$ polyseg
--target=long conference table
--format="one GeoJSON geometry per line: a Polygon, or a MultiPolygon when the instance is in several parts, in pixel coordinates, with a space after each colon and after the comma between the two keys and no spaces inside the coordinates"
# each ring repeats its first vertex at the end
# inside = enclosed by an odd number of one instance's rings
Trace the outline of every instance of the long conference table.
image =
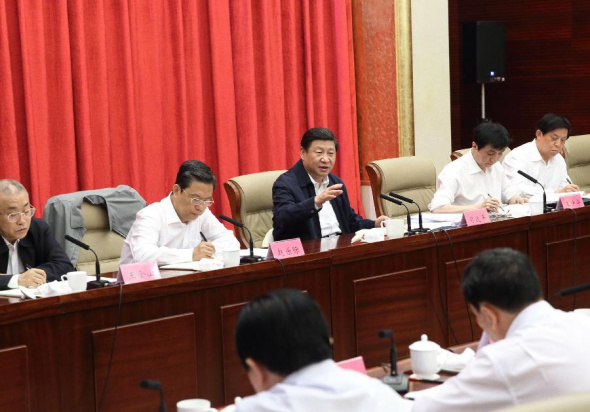
{"type": "Polygon", "coordinates": [[[476,340],[480,332],[460,292],[459,279],[466,264],[479,252],[487,248],[510,247],[527,253],[533,261],[546,296],[554,306],[567,310],[590,306],[590,291],[573,297],[552,298],[559,290],[590,281],[590,207],[536,216],[500,221],[482,225],[434,232],[369,244],[352,244],[350,235],[304,243],[305,256],[263,262],[208,272],[162,271],[163,279],[60,296],[26,301],[14,298],[0,298],[0,410],[21,411],[97,411],[103,398],[102,411],[155,410],[159,402],[159,392],[138,387],[142,379],[156,379],[162,382],[169,411],[179,399],[199,397],[211,400],[214,405],[232,404],[234,397],[253,393],[234,347],[233,332],[240,309],[250,299],[268,291],[288,287],[304,290],[317,300],[327,317],[334,339],[334,359],[339,360],[362,355],[368,368],[388,361],[389,343],[377,337],[380,329],[394,329],[399,356],[408,356],[408,346],[426,332],[433,341],[448,346],[476,340]]]}

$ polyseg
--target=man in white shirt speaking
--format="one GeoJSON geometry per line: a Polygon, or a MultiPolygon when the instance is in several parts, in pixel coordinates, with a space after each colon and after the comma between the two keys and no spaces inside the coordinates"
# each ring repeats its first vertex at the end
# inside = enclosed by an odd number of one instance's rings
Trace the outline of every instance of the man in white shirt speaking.
{"type": "Polygon", "coordinates": [[[574,192],[579,190],[578,186],[572,183],[567,173],[565,160],[560,154],[571,132],[571,125],[567,118],[549,112],[539,120],[534,140],[518,147],[512,151],[504,158],[503,165],[510,182],[516,185],[520,193],[528,198],[537,195],[542,195],[543,189],[538,185],[518,174],[519,169],[535,179],[544,186],[546,192],[551,193],[574,192]]]}
{"type": "Polygon", "coordinates": [[[239,316],[235,334],[237,352],[248,374],[249,380],[257,394],[235,401],[236,412],[309,412],[313,411],[332,412],[394,412],[409,411],[412,403],[403,399],[392,389],[376,379],[355,371],[341,369],[332,359],[332,345],[327,323],[317,303],[308,295],[298,290],[284,289],[268,293],[252,300],[243,308],[239,316]]]}
{"type": "Polygon", "coordinates": [[[457,213],[484,208],[489,212],[497,212],[501,204],[524,203],[528,201],[519,196],[517,188],[510,184],[499,161],[511,141],[510,137],[507,131],[501,124],[492,122],[484,122],[475,127],[473,134],[472,148],[468,153],[444,167],[437,180],[437,190],[429,206],[430,212],[457,213]]]}
{"type": "Polygon", "coordinates": [[[212,197],[216,184],[215,176],[207,165],[197,160],[187,160],[180,166],[172,192],[159,202],[150,205],[138,212],[134,223],[124,243],[121,255],[121,264],[154,260],[160,265],[197,261],[203,258],[209,258],[224,250],[239,249],[239,243],[231,231],[225,228],[208,209],[214,202],[212,197]]]}
{"type": "Polygon", "coordinates": [[[590,380],[588,376],[590,361],[588,350],[590,339],[590,317],[575,313],[558,310],[542,299],[542,292],[536,272],[527,256],[511,249],[493,249],[481,253],[467,266],[461,282],[463,293],[479,325],[484,331],[476,357],[455,377],[449,379],[442,385],[417,393],[413,411],[490,411],[505,407],[569,393],[590,391],[590,380]]]}

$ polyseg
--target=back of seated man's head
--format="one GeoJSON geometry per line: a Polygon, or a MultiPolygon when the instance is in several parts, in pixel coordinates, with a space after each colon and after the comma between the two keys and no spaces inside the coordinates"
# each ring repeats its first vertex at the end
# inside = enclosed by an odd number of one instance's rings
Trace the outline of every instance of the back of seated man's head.
{"type": "Polygon", "coordinates": [[[322,127],[318,127],[314,128],[311,128],[306,131],[303,136],[300,143],[301,148],[306,151],[308,150],[312,142],[316,140],[329,141],[334,142],[335,149],[338,150],[338,143],[336,137],[330,129],[322,127]]]}
{"type": "Polygon", "coordinates": [[[311,297],[301,291],[290,289],[281,289],[261,296],[250,301],[241,311],[236,328],[235,337],[237,352],[256,391],[267,390],[283,378],[300,369],[332,357],[332,350],[327,322],[318,305],[311,297]],[[276,377],[275,381],[261,382],[262,377],[252,376],[258,373],[260,367],[266,370],[276,377]]]}
{"type": "Polygon", "coordinates": [[[479,151],[488,145],[497,150],[502,150],[508,147],[512,141],[506,128],[499,123],[491,122],[483,122],[474,128],[473,133],[473,141],[477,146],[479,151]]]}
{"type": "Polygon", "coordinates": [[[570,137],[571,131],[571,124],[568,119],[562,116],[552,113],[547,113],[538,121],[537,126],[537,130],[540,130],[543,135],[557,129],[567,129],[567,135],[566,139],[570,137]]]}
{"type": "Polygon", "coordinates": [[[538,277],[528,257],[523,253],[507,248],[499,248],[485,251],[476,256],[467,267],[463,275],[461,285],[465,299],[478,311],[482,303],[488,303],[508,313],[516,314],[531,304],[538,301],[543,297],[538,277]]]}

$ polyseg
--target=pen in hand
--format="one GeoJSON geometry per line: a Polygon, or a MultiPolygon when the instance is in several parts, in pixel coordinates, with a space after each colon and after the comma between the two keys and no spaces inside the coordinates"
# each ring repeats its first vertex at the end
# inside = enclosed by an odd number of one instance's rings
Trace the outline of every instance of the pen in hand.
{"type": "MultiPolygon", "coordinates": [[[[505,211],[500,204],[499,202],[498,204],[499,208],[503,211],[505,212],[505,211]]],[[[488,197],[491,198],[493,197],[488,193],[488,197]]]]}
{"type": "Polygon", "coordinates": [[[207,239],[201,230],[200,235],[201,237],[204,242],[207,242],[207,239]]]}

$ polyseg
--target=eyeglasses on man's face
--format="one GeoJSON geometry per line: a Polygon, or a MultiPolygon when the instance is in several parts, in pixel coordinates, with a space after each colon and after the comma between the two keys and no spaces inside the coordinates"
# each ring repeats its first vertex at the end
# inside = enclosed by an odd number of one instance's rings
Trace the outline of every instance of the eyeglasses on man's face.
{"type": "Polygon", "coordinates": [[[183,189],[180,190],[187,195],[191,203],[192,204],[196,206],[204,205],[208,207],[209,207],[214,204],[214,200],[212,199],[207,200],[203,200],[197,197],[190,197],[190,195],[183,189]]]}
{"type": "Polygon", "coordinates": [[[31,208],[23,212],[15,212],[8,214],[0,212],[0,214],[4,215],[8,221],[14,223],[18,222],[21,218],[21,215],[23,218],[30,219],[35,214],[36,208],[32,207],[31,208]]]}

